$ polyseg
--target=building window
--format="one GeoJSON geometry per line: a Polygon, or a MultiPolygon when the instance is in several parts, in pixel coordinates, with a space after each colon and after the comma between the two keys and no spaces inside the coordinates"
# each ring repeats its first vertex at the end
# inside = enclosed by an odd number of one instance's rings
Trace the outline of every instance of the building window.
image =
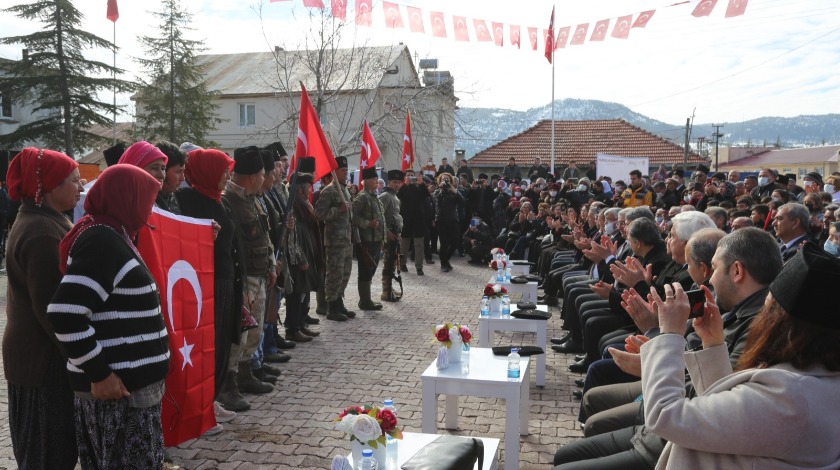
{"type": "Polygon", "coordinates": [[[239,126],[244,128],[245,127],[255,127],[255,104],[249,104],[239,103],[239,126]]]}
{"type": "Polygon", "coordinates": [[[821,167],[816,167],[815,166],[814,171],[822,176],[823,174],[823,168],[821,167]]]}
{"type": "Polygon", "coordinates": [[[799,168],[799,177],[800,179],[804,177],[804,176],[807,172],[807,168],[799,168]]]}
{"type": "Polygon", "coordinates": [[[13,118],[12,111],[12,101],[5,95],[0,95],[0,117],[5,118],[13,118]]]}

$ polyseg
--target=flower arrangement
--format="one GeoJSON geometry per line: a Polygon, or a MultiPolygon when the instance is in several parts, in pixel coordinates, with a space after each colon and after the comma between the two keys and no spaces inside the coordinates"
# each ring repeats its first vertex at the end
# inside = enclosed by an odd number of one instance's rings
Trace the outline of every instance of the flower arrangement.
{"type": "Polygon", "coordinates": [[[445,323],[434,327],[434,332],[435,340],[445,344],[447,348],[450,348],[452,344],[452,338],[459,337],[462,343],[469,344],[472,336],[470,330],[465,326],[455,323],[445,323]]]}
{"type": "Polygon", "coordinates": [[[483,295],[487,296],[492,299],[497,298],[501,298],[508,293],[507,289],[505,287],[498,284],[489,284],[489,283],[485,286],[483,295]]]}
{"type": "Polygon", "coordinates": [[[504,255],[505,253],[503,249],[501,248],[493,248],[490,253],[494,258],[498,255],[504,255]]]}
{"type": "Polygon", "coordinates": [[[356,440],[375,449],[380,445],[386,445],[386,434],[396,439],[402,439],[403,435],[401,430],[397,427],[398,421],[395,413],[389,409],[382,409],[368,405],[362,406],[352,406],[344,410],[335,421],[335,428],[349,435],[351,440],[356,440]]]}
{"type": "Polygon", "coordinates": [[[507,263],[503,260],[494,260],[489,263],[489,267],[493,269],[494,270],[502,269],[506,269],[507,267],[507,263]]]}

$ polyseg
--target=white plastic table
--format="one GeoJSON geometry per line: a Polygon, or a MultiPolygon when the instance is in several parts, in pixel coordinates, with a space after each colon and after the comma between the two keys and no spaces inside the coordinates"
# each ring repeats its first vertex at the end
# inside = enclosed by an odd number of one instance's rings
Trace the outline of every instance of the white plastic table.
{"type": "Polygon", "coordinates": [[[496,277],[494,273],[489,280],[488,283],[493,284],[498,284],[505,287],[508,291],[508,293],[522,293],[522,302],[530,302],[537,303],[537,291],[538,283],[534,281],[520,284],[519,283],[501,282],[496,281],[496,277]]]}
{"type": "Polygon", "coordinates": [[[530,273],[530,264],[514,264],[512,261],[509,266],[512,274],[512,276],[525,275],[530,273]]]}
{"type": "MultiPolygon", "coordinates": [[[[536,333],[536,345],[546,351],[547,343],[547,320],[531,319],[522,319],[513,317],[507,318],[501,318],[499,314],[486,317],[479,316],[479,348],[492,348],[494,345],[493,341],[494,331],[531,332],[536,333]]],[[[546,353],[536,355],[536,385],[540,387],[545,387],[546,353]]],[[[537,310],[548,312],[548,306],[546,305],[538,305],[537,310]]]]}
{"type": "MultiPolygon", "coordinates": [[[[403,439],[396,441],[396,445],[393,446],[389,445],[387,451],[387,458],[384,468],[381,464],[377,469],[384,470],[397,470],[425,446],[441,435],[436,434],[432,434],[408,432],[403,432],[403,439]]],[[[479,469],[477,462],[474,467],[475,470],[498,470],[498,450],[500,439],[492,438],[476,437],[483,442],[484,450],[483,467],[479,469]]],[[[351,452],[347,457],[351,465],[354,465],[351,452]]]]}
{"type": "Polygon", "coordinates": [[[529,372],[529,357],[521,357],[520,362],[520,378],[513,380],[507,379],[507,356],[494,356],[490,348],[473,348],[464,357],[469,356],[468,371],[465,364],[450,364],[447,369],[437,370],[434,360],[421,376],[422,390],[422,429],[424,433],[435,434],[437,427],[437,398],[440,393],[446,395],[445,414],[445,425],[447,429],[458,429],[458,395],[505,399],[505,470],[519,469],[519,435],[528,435],[529,411],[529,380],[525,379],[529,372]]]}

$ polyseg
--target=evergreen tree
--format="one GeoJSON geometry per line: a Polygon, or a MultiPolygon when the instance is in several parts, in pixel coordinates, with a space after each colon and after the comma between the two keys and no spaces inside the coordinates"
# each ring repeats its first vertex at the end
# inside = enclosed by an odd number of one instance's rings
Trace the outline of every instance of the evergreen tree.
{"type": "Polygon", "coordinates": [[[163,0],[162,11],[153,14],[162,21],[158,29],[163,34],[159,37],[144,36],[140,39],[147,57],[135,59],[148,74],[147,80],[140,79],[141,84],[137,99],[137,133],[147,140],[167,139],[172,142],[188,141],[204,146],[213,145],[205,140],[206,134],[221,122],[216,111],[220,106],[214,103],[215,94],[208,91],[201,67],[197,65],[196,54],[204,50],[200,41],[187,39],[183,33],[190,31],[191,15],[179,5],[178,0],[163,0]]]}
{"type": "Polygon", "coordinates": [[[98,94],[112,91],[127,92],[132,90],[134,84],[109,77],[123,72],[104,63],[85,59],[83,50],[94,48],[114,49],[112,43],[93,34],[79,29],[83,16],[69,0],[37,0],[28,4],[14,6],[3,10],[26,20],[39,22],[45,27],[29,35],[1,38],[0,42],[7,44],[23,44],[27,51],[21,61],[11,61],[4,66],[6,75],[0,78],[0,92],[21,104],[33,104],[35,120],[21,126],[14,132],[0,136],[0,143],[10,146],[41,142],[47,147],[63,151],[72,157],[75,153],[107,139],[86,131],[94,125],[110,126],[114,105],[98,99],[98,94]]]}

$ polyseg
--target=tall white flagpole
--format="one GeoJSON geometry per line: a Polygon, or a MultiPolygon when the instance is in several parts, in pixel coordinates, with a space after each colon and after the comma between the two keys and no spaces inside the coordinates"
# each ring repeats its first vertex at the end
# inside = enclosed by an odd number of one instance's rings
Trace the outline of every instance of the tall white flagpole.
{"type": "MultiPolygon", "coordinates": [[[[552,52],[551,50],[552,58],[552,79],[551,88],[552,92],[551,97],[551,173],[555,175],[555,108],[554,104],[555,100],[555,87],[554,83],[555,75],[555,56],[554,52],[556,49],[556,43],[555,45],[556,38],[552,38],[552,52]]],[[[554,12],[555,4],[552,11],[554,12]]],[[[554,34],[553,30],[550,34],[554,34]]]]}

